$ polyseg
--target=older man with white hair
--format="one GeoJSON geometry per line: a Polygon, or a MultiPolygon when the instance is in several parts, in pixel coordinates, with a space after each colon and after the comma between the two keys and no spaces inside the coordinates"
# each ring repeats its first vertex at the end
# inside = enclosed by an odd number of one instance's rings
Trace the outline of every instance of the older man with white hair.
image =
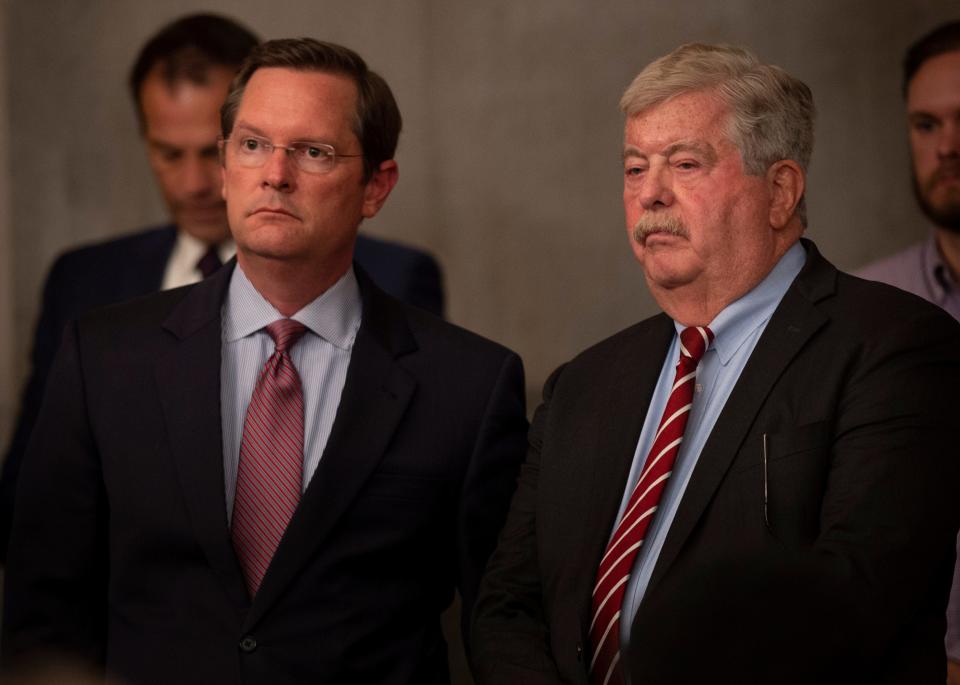
{"type": "Polygon", "coordinates": [[[804,191],[813,141],[814,103],[807,85],[740,48],[691,44],[651,63],[632,82],[620,103],[626,116],[623,156],[625,221],[634,253],[662,313],[612,336],[558,369],[548,381],[531,430],[529,453],[500,543],[487,569],[474,615],[473,663],[480,683],[557,683],[830,682],[943,683],[943,626],[960,506],[953,489],[958,476],[955,418],[960,412],[960,326],[938,309],[904,292],[839,273],[805,238],[804,191]]]}

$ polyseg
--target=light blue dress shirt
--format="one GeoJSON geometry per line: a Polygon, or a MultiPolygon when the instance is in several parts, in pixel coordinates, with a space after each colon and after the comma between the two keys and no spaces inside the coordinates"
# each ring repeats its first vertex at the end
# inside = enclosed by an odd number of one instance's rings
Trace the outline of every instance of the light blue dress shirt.
{"type": "MultiPolygon", "coordinates": [[[[643,543],[637,554],[621,607],[620,649],[626,650],[629,643],[632,621],[645,593],[668,531],[703,447],[712,429],[767,323],[806,260],[805,249],[798,243],[790,248],[764,280],[749,292],[723,309],[709,325],[716,338],[698,366],[693,403],[677,459],[643,543]]],[[[635,487],[655,435],[672,386],[679,357],[679,333],[685,327],[675,322],[677,332],[665,358],[641,433],[617,518],[618,522],[635,487]]]]}
{"type": "MultiPolygon", "coordinates": [[[[302,491],[306,489],[321,459],[338,409],[355,340],[362,319],[362,302],[352,266],[332,287],[291,317],[306,326],[307,330],[289,353],[301,379],[304,398],[304,454],[302,491]]],[[[283,316],[255,289],[238,264],[232,275],[227,296],[221,312],[222,327],[221,408],[224,469],[227,518],[231,521],[243,427],[248,405],[260,374],[276,346],[264,327],[283,316]]]]}

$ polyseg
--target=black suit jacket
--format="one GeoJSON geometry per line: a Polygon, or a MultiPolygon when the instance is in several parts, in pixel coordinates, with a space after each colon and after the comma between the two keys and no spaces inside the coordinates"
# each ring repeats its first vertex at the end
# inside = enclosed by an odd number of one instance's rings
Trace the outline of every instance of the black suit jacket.
{"type": "MultiPolygon", "coordinates": [[[[31,353],[31,374],[24,389],[15,430],[4,460],[0,486],[0,562],[5,558],[17,481],[21,464],[40,406],[52,362],[67,324],[80,315],[96,308],[156,292],[160,289],[167,263],[176,241],[176,226],[167,225],[70,251],[61,256],[54,262],[44,287],[40,314],[31,353]]],[[[442,316],[444,299],[440,268],[432,256],[413,248],[360,235],[355,246],[355,259],[372,277],[379,286],[398,299],[442,316]]]]}
{"type": "MultiPolygon", "coordinates": [[[[960,511],[957,418],[960,414],[960,326],[935,307],[901,291],[838,273],[807,241],[808,260],[765,329],[699,457],[632,626],[630,652],[624,656],[635,683],[769,683],[798,682],[942,683],[944,679],[944,615],[960,511]]],[[[674,327],[662,313],[598,344],[556,371],[548,381],[531,432],[529,452],[500,542],[483,581],[472,630],[474,664],[480,683],[586,683],[590,652],[587,635],[596,570],[613,527],[642,425],[674,327]]]]}
{"type": "Polygon", "coordinates": [[[52,649],[102,666],[131,683],[446,683],[449,677],[439,618],[458,586],[468,614],[482,570],[503,521],[522,456],[526,430],[521,362],[512,352],[387,296],[358,270],[364,313],[328,446],[253,602],[249,600],[230,541],[225,509],[220,407],[220,309],[232,269],[223,269],[205,282],[90,313],[68,326],[21,476],[6,574],[2,648],[6,664],[52,649]]]}

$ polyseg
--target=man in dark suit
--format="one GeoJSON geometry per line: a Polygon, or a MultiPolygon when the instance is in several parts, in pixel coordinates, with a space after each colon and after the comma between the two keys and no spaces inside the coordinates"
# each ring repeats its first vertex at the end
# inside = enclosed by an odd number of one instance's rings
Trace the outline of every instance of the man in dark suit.
{"type": "MultiPolygon", "coordinates": [[[[258,42],[256,35],[231,20],[216,15],[201,14],[182,17],[162,29],[142,49],[130,74],[130,87],[151,167],[174,223],[67,252],[56,260],[47,278],[31,356],[32,371],[23,394],[17,425],[4,461],[0,490],[0,561],[5,557],[16,486],[22,459],[39,410],[51,364],[67,323],[93,308],[196,282],[235,253],[220,192],[220,175],[216,139],[219,132],[219,110],[236,69],[258,42]]],[[[443,295],[439,265],[430,255],[404,245],[359,235],[354,258],[383,290],[400,299],[442,317],[443,295]]]]}
{"type": "Polygon", "coordinates": [[[531,430],[530,447],[505,527],[482,583],[473,623],[473,664],[480,683],[820,683],[825,682],[942,683],[944,615],[958,524],[956,418],[960,411],[960,327],[936,308],[900,291],[838,273],[802,235],[806,170],[812,148],[814,105],[807,85],[741,49],[694,44],[681,47],[645,68],[625,93],[624,202],[631,245],[662,312],[590,348],[551,375],[531,430]]]}
{"type": "Polygon", "coordinates": [[[90,313],[68,326],[21,477],[6,573],[2,644],[4,664],[12,667],[54,652],[95,665],[129,683],[447,683],[450,677],[438,618],[458,587],[467,616],[510,500],[525,440],[522,366],[516,354],[384,294],[352,259],[358,225],[377,214],[398,179],[394,151],[402,122],[390,89],[354,52],[340,46],[304,39],[267,42],[254,50],[235,81],[222,113],[222,187],[238,259],[203,282],[90,313]]]}

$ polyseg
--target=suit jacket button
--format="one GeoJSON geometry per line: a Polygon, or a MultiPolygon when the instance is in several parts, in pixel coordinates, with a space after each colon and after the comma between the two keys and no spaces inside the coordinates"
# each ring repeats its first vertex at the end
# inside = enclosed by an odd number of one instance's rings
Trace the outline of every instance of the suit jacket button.
{"type": "Polygon", "coordinates": [[[578,662],[582,661],[582,658],[583,650],[582,646],[579,642],[576,646],[576,654],[577,660],[578,662]]]}
{"type": "Polygon", "coordinates": [[[256,650],[257,646],[257,642],[255,638],[250,635],[245,635],[241,640],[239,644],[240,650],[246,653],[251,653],[256,650]]]}

